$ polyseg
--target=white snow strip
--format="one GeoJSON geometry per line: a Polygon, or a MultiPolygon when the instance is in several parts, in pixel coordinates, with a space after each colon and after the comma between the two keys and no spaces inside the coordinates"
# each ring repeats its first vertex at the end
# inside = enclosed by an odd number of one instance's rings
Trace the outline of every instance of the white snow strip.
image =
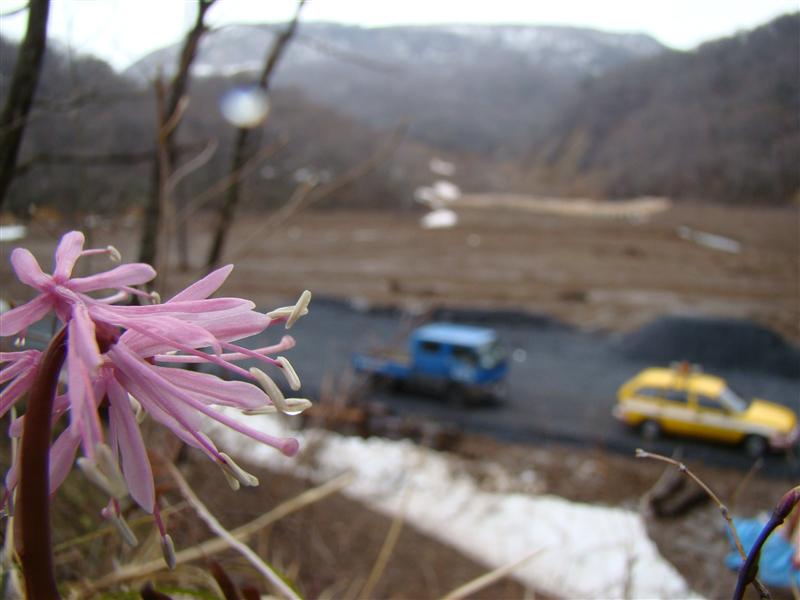
{"type": "Polygon", "coordinates": [[[16,241],[25,238],[27,231],[26,225],[0,225],[0,242],[7,242],[16,241]]]}
{"type": "Polygon", "coordinates": [[[289,459],[230,430],[218,428],[213,435],[227,451],[253,463],[320,482],[350,470],[357,476],[343,493],[390,517],[402,511],[407,521],[417,529],[457,549],[486,566],[487,570],[506,565],[537,549],[538,553],[513,573],[519,582],[536,590],[561,597],[586,598],[682,598],[697,597],[679,573],[660,554],[648,536],[641,516],[628,510],[575,503],[555,496],[485,492],[461,466],[458,458],[418,446],[408,441],[348,437],[325,431],[287,432],[273,416],[247,417],[250,425],[273,435],[296,435],[304,448],[307,440],[314,439],[314,460],[289,459]]]}
{"type": "Polygon", "coordinates": [[[687,226],[680,226],[677,231],[681,238],[707,247],[713,249],[735,254],[741,253],[742,246],[739,241],[719,235],[691,229],[687,226]]]}

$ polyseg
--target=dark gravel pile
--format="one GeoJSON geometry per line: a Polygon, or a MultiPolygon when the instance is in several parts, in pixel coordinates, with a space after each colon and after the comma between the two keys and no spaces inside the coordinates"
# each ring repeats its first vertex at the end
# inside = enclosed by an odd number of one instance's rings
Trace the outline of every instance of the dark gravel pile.
{"type": "Polygon", "coordinates": [[[729,319],[716,319],[681,316],[671,316],[658,319],[619,339],[616,345],[618,350],[628,358],[666,365],[674,361],[688,361],[705,367],[759,371],[788,378],[800,378],[800,348],[794,346],[773,331],[752,322],[729,319]]]}

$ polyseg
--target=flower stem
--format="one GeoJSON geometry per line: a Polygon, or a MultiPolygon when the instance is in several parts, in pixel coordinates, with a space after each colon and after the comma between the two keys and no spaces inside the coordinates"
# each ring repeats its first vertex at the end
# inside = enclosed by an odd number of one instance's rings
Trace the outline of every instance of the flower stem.
{"type": "Polygon", "coordinates": [[[66,328],[62,328],[52,339],[43,356],[37,377],[29,393],[21,447],[21,460],[17,507],[21,533],[21,547],[19,552],[23,568],[26,590],[26,597],[47,600],[60,598],[55,579],[51,539],[49,500],[49,457],[51,433],[51,413],[58,382],[58,377],[66,355],[66,328]]]}

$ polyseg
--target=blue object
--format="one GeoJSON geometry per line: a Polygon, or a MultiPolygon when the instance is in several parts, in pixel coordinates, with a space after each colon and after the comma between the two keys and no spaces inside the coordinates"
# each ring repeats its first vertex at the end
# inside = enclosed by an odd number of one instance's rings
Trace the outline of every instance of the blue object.
{"type": "MultiPolygon", "coordinates": [[[[791,564],[795,549],[778,529],[772,533],[763,545],[760,558],[758,576],[763,583],[768,586],[791,588],[793,580],[795,585],[800,586],[800,571],[791,564]]],[[[734,518],[734,524],[745,551],[749,553],[759,533],[765,524],[767,520],[734,518]]],[[[726,530],[729,541],[734,550],[726,556],[725,561],[726,566],[733,570],[738,570],[743,562],[737,551],[730,532],[726,530]]]]}
{"type": "Polygon", "coordinates": [[[460,386],[466,391],[491,394],[494,388],[505,378],[508,368],[504,350],[498,341],[496,333],[493,329],[447,323],[432,323],[418,328],[409,336],[408,353],[373,352],[353,355],[353,366],[357,372],[381,376],[398,381],[413,381],[444,386],[452,384],[460,386]]]}

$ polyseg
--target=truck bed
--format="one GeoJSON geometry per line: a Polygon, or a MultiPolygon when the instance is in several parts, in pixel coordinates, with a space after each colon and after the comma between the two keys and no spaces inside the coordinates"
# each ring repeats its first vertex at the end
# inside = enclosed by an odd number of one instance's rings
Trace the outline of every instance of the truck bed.
{"type": "Polygon", "coordinates": [[[356,371],[361,372],[388,376],[394,378],[403,379],[409,376],[410,371],[411,359],[410,355],[406,352],[390,348],[377,348],[362,354],[357,354],[353,355],[353,365],[356,371]]]}

